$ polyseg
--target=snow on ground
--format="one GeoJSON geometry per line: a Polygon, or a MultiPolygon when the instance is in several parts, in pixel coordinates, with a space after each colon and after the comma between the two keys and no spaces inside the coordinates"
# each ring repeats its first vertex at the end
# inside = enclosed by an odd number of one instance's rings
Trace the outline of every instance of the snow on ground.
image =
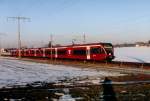
{"type": "Polygon", "coordinates": [[[115,57],[114,61],[122,61],[133,62],[137,62],[146,63],[144,62],[150,63],[150,47],[123,47],[119,48],[115,48],[114,50],[116,59],[115,57]]]}
{"type": "Polygon", "coordinates": [[[0,88],[2,87],[6,87],[16,85],[25,85],[29,83],[38,82],[36,81],[45,82],[57,82],[60,80],[71,79],[81,77],[88,77],[86,76],[92,77],[94,76],[99,78],[105,76],[117,76],[121,75],[120,73],[112,72],[111,73],[106,71],[98,71],[94,69],[84,69],[60,65],[55,65],[36,63],[32,62],[22,61],[14,59],[14,60],[12,59],[0,58],[0,88]]]}

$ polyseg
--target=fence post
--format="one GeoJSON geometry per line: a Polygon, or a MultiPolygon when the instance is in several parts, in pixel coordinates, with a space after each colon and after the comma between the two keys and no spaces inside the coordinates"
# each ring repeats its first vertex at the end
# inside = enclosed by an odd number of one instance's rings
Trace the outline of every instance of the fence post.
{"type": "Polygon", "coordinates": [[[120,67],[122,67],[123,63],[124,62],[120,61],[120,67]]]}
{"type": "Polygon", "coordinates": [[[141,69],[143,69],[144,65],[144,63],[141,64],[141,69]]]}

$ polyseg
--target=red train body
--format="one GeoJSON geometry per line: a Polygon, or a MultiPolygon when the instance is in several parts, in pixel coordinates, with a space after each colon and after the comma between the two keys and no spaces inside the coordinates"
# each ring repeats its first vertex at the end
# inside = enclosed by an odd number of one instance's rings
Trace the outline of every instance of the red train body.
{"type": "MultiPolygon", "coordinates": [[[[101,61],[105,60],[112,61],[110,60],[114,59],[114,49],[111,43],[93,43],[91,44],[79,44],[67,46],[54,47],[50,48],[36,48],[22,49],[21,52],[21,56],[24,57],[39,57],[48,58],[65,59],[69,59],[86,60],[92,60],[101,61]]],[[[19,51],[17,50],[11,50],[11,56],[17,56],[19,55],[19,51]]]]}

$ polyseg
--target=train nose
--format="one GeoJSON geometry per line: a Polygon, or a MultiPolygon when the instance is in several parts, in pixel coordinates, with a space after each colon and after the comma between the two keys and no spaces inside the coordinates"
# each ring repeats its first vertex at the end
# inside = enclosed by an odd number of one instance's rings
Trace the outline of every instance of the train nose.
{"type": "Polygon", "coordinates": [[[109,52],[108,54],[108,58],[112,59],[116,58],[115,57],[112,52],[109,52]]]}

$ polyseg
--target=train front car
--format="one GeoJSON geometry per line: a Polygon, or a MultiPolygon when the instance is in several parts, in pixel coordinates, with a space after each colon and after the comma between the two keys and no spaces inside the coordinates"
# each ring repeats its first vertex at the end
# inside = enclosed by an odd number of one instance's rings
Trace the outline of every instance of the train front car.
{"type": "Polygon", "coordinates": [[[110,43],[102,43],[103,46],[107,54],[107,56],[106,60],[110,62],[115,58],[114,53],[114,48],[112,44],[110,43]]]}

